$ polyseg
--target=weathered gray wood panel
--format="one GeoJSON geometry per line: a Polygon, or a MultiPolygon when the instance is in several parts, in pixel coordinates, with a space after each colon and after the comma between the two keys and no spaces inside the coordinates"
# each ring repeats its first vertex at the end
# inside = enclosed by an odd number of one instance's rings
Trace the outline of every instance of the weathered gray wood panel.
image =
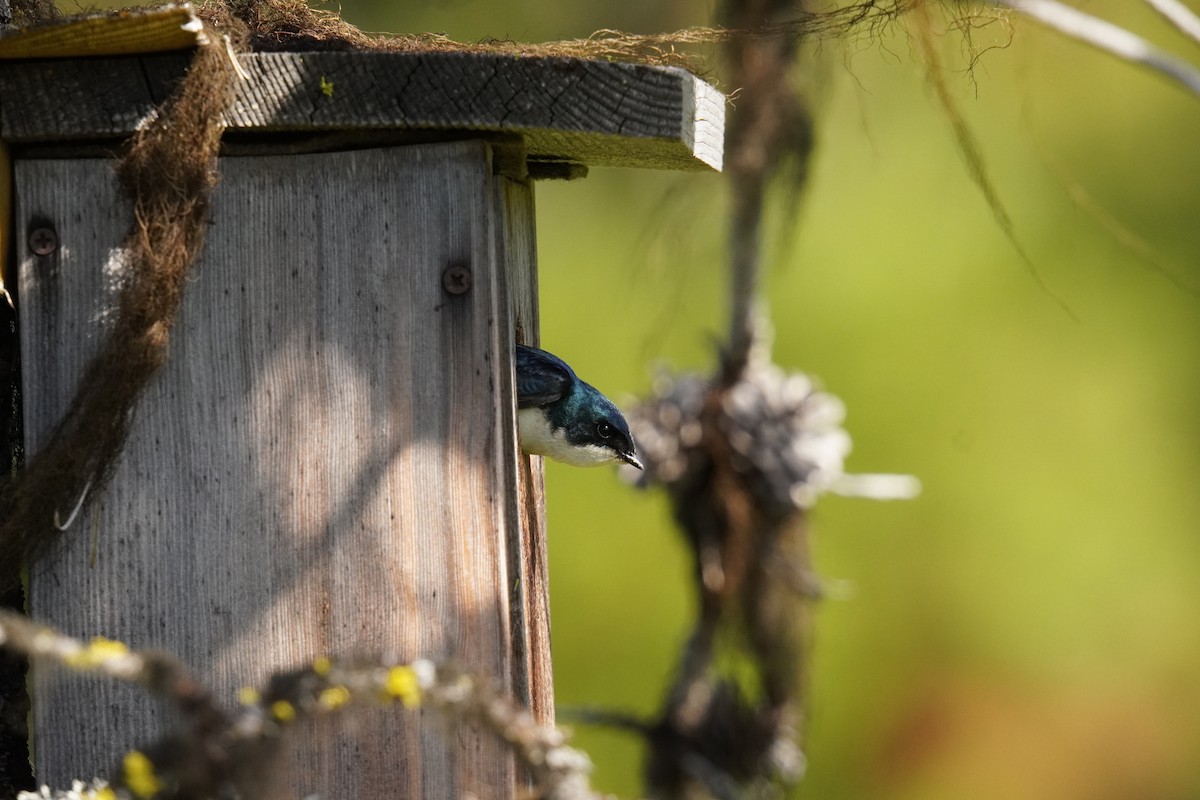
{"type": "MultiPolygon", "coordinates": [[[[512,497],[512,512],[522,520],[517,529],[523,540],[510,548],[510,554],[520,557],[509,567],[515,577],[512,598],[514,617],[520,616],[526,636],[514,639],[518,686],[523,680],[527,687],[519,690],[518,695],[528,694],[530,709],[536,719],[549,725],[554,722],[553,675],[551,661],[547,550],[544,508],[544,474],[540,457],[522,455],[519,470],[522,476],[519,494],[512,497]]],[[[506,215],[509,223],[499,232],[497,246],[505,251],[513,315],[511,326],[521,343],[538,345],[539,329],[535,224],[519,224],[525,219],[535,220],[532,185],[506,179],[498,182],[497,207],[524,210],[506,215]]]]}
{"type": "MultiPolygon", "coordinates": [[[[524,640],[523,610],[510,601],[517,576],[522,606],[545,594],[544,573],[510,574],[542,546],[513,509],[520,479],[513,435],[510,281],[520,289],[517,317],[534,327],[532,205],[528,188],[492,174],[489,147],[479,141],[317,155],[223,159],[207,246],[188,287],[167,365],[146,393],[111,486],[53,554],[31,569],[32,615],[79,636],[104,635],[177,653],[231,703],[237,688],[321,654],[386,653],[405,658],[452,658],[528,691],[530,651],[549,642],[524,640]],[[458,297],[444,292],[441,273],[451,263],[470,267],[473,288],[458,297]]],[[[21,255],[20,284],[27,446],[36,451],[64,410],[109,315],[129,211],[115,188],[110,161],[48,160],[16,163],[17,228],[39,219],[55,225],[62,246],[49,258],[21,255]]],[[[378,713],[304,745],[292,760],[291,794],[360,797],[508,797],[515,778],[512,762],[486,733],[378,713]]],[[[37,775],[54,786],[107,771],[119,753],[154,734],[161,723],[150,702],[129,688],[38,670],[35,675],[37,775]]]]}
{"type": "MultiPolygon", "coordinates": [[[[237,82],[237,98],[228,118],[230,133],[349,130],[400,130],[416,132],[480,131],[521,135],[532,158],[597,166],[633,166],[678,169],[721,169],[725,99],[716,89],[683,69],[565,58],[537,58],[474,52],[316,52],[312,53],[251,53],[239,58],[251,79],[237,82]]],[[[163,99],[186,68],[190,55],[177,53],[134,57],[0,63],[0,137],[14,143],[125,137],[163,99]]]]}

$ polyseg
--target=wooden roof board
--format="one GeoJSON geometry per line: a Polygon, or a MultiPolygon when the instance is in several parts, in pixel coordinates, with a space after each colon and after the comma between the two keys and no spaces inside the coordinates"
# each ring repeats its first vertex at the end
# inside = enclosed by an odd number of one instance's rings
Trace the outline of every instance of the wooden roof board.
{"type": "Polygon", "coordinates": [[[149,8],[84,14],[0,33],[0,60],[42,58],[60,58],[149,53],[191,48],[206,41],[202,23],[194,14],[190,5],[181,4],[149,8]]]}
{"type": "MultiPolygon", "coordinates": [[[[653,167],[673,169],[721,169],[725,98],[715,88],[683,69],[558,57],[548,58],[462,51],[384,52],[243,53],[238,59],[250,79],[238,82],[236,101],[228,118],[229,132],[440,131],[461,135],[462,130],[521,135],[531,158],[588,165],[653,167]]],[[[0,137],[15,144],[127,137],[166,95],[190,62],[186,52],[122,57],[0,62],[0,137]]]]}

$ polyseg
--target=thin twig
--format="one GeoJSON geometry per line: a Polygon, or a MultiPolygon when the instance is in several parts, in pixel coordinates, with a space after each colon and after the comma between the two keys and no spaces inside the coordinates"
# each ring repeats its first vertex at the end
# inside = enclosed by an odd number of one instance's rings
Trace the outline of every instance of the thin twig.
{"type": "Polygon", "coordinates": [[[1200,17],[1179,0],[1145,0],[1145,2],[1164,17],[1182,33],[1200,44],[1200,17]]]}
{"type": "Polygon", "coordinates": [[[1167,53],[1144,39],[1110,22],[1090,15],[1056,0],[990,0],[995,5],[1008,8],[1033,18],[1064,35],[1085,43],[1123,59],[1155,70],[1181,83],[1196,95],[1200,95],[1200,69],[1167,53]]]}

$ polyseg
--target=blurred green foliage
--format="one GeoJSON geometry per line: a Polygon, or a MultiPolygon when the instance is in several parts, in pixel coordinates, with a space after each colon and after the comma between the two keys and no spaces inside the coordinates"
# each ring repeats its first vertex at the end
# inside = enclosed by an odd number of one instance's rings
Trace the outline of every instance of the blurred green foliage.
{"type": "MultiPolygon", "coordinates": [[[[1176,798],[1200,795],[1200,267],[1200,101],[1158,77],[1021,22],[975,30],[975,46],[1010,45],[984,54],[970,73],[962,37],[949,29],[938,39],[959,109],[980,140],[986,164],[1031,263],[1022,262],[974,186],[904,28],[824,46],[805,64],[820,128],[812,176],[798,220],[774,219],[777,233],[794,223],[792,239],[773,245],[768,291],[780,364],[813,374],[846,401],[856,448],[850,470],[912,472],[925,482],[921,499],[892,505],[828,497],[813,513],[816,567],[842,590],[819,609],[808,741],[809,773],[796,796],[886,800],[954,798],[1176,798]]],[[[537,186],[543,342],[616,398],[647,392],[655,364],[707,370],[724,324],[724,187],[719,176],[595,170],[585,182],[537,186]]],[[[556,690],[560,707],[598,706],[649,714],[657,707],[691,614],[689,562],[661,497],[633,492],[608,472],[576,470],[547,466],[556,690]]],[[[654,32],[708,21],[711,9],[698,4],[451,2],[404,8],[369,0],[344,3],[344,17],[367,29],[540,40],[580,36],[602,27],[654,32]]],[[[583,729],[576,739],[595,758],[600,788],[637,795],[640,747],[626,735],[583,729]]],[[[1110,0],[1087,7],[1187,55],[1187,44],[1139,4],[1110,0]]]]}

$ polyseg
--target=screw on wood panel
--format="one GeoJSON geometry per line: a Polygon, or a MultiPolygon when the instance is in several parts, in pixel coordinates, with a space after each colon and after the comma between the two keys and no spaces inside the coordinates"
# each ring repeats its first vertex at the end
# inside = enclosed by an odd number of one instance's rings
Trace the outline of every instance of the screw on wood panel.
{"type": "Polygon", "coordinates": [[[466,267],[456,264],[446,268],[442,275],[442,284],[445,291],[452,295],[464,295],[472,286],[472,276],[470,270],[466,267]]]}
{"type": "Polygon", "coordinates": [[[28,244],[30,249],[35,255],[42,256],[46,256],[50,255],[56,251],[58,247],[58,238],[56,233],[52,228],[46,227],[38,227],[31,231],[28,238],[28,244]]]}

